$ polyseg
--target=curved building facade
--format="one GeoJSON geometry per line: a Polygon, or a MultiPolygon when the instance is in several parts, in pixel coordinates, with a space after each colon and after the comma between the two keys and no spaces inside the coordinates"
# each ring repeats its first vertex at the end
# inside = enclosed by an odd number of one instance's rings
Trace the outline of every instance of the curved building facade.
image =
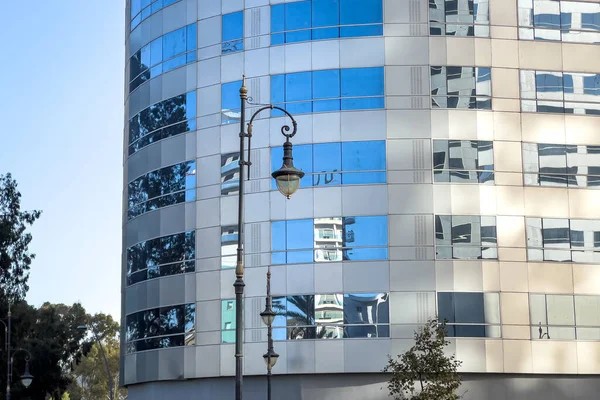
{"type": "Polygon", "coordinates": [[[600,0],[127,0],[125,102],[121,384],[128,386],[131,400],[234,398],[235,278],[239,163],[239,88],[244,74],[251,99],[249,115],[261,104],[276,104],[294,115],[299,125],[294,143],[294,164],[306,173],[299,191],[287,201],[277,190],[269,174],[281,166],[284,117],[275,111],[263,113],[254,123],[250,174],[245,200],[244,399],[265,399],[267,333],[258,314],[264,309],[267,267],[271,266],[275,310],[274,347],[280,357],[273,371],[274,399],[386,399],[386,375],[381,373],[389,354],[398,354],[410,346],[414,330],[433,315],[449,321],[450,349],[461,362],[467,399],[595,398],[600,385],[600,271],[600,0]]]}

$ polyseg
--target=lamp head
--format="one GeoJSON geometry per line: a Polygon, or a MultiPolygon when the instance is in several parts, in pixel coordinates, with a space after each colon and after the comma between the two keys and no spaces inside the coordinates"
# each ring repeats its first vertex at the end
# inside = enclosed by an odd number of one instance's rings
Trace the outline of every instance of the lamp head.
{"type": "Polygon", "coordinates": [[[31,384],[34,377],[30,374],[29,369],[29,360],[26,360],[25,371],[23,375],[20,378],[22,385],[26,388],[28,388],[31,384]]]}
{"type": "Polygon", "coordinates": [[[270,326],[273,324],[276,313],[268,306],[267,306],[264,311],[260,313],[263,322],[266,326],[270,326]]]}
{"type": "Polygon", "coordinates": [[[263,355],[263,358],[268,368],[270,369],[274,367],[278,359],[279,355],[271,349],[269,349],[269,351],[263,355]]]}
{"type": "Polygon", "coordinates": [[[305,174],[304,172],[295,168],[293,164],[292,145],[288,138],[283,146],[284,151],[282,167],[278,170],[273,172],[272,175],[276,182],[278,190],[289,199],[299,188],[301,179],[305,174]]]}

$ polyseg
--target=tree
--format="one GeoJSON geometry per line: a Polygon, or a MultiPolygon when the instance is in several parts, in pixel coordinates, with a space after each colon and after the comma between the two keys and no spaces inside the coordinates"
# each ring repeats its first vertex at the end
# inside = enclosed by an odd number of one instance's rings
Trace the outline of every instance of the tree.
{"type": "Polygon", "coordinates": [[[427,321],[414,335],[415,343],[412,347],[395,359],[388,357],[388,363],[383,371],[393,373],[388,385],[389,394],[396,400],[456,400],[462,397],[455,393],[461,383],[461,377],[456,373],[462,362],[456,359],[454,355],[448,357],[444,352],[444,348],[450,343],[446,339],[446,322],[440,323],[436,317],[427,321]]]}
{"type": "MultiPolygon", "coordinates": [[[[30,387],[26,390],[20,385],[13,381],[12,388],[12,400],[28,399],[37,400],[45,400],[47,393],[53,393],[53,400],[59,400],[72,380],[71,367],[78,363],[90,346],[87,345],[85,331],[77,329],[78,325],[86,324],[91,318],[80,304],[76,303],[71,306],[46,303],[37,309],[23,301],[12,306],[12,348],[21,348],[31,354],[30,365],[30,371],[34,378],[30,387]]],[[[14,376],[19,376],[24,370],[26,353],[22,352],[15,357],[13,366],[14,376]]],[[[2,373],[0,377],[0,387],[6,387],[6,352],[0,353],[2,373]]]]}
{"type": "Polygon", "coordinates": [[[17,188],[17,184],[10,174],[0,175],[0,298],[3,304],[8,300],[14,303],[24,298],[28,288],[27,284],[30,266],[35,255],[28,251],[28,247],[32,239],[32,235],[26,232],[27,227],[32,225],[40,216],[41,211],[22,211],[20,201],[21,195],[17,188]]]}

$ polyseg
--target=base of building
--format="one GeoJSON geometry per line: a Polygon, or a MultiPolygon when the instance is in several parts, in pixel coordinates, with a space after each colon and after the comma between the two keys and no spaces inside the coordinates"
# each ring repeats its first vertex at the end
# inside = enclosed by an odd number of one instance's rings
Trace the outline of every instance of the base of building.
{"type": "MultiPolygon", "coordinates": [[[[529,375],[497,374],[464,374],[463,383],[458,393],[464,393],[464,400],[504,400],[597,399],[600,392],[600,377],[592,375],[529,375]]],[[[274,375],[272,381],[272,400],[389,400],[387,389],[388,374],[316,374],[314,375],[274,375]]],[[[199,400],[234,399],[234,377],[224,377],[176,381],[154,382],[130,386],[128,400],[199,400]]],[[[250,376],[244,378],[243,400],[266,400],[266,376],[250,376]]]]}

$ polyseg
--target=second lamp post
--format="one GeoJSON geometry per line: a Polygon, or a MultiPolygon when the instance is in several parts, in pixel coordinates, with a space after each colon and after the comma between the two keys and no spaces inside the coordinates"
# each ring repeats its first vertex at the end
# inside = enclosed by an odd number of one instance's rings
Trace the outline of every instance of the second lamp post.
{"type": "Polygon", "coordinates": [[[270,289],[270,282],[271,274],[269,265],[267,272],[267,288],[266,303],[265,310],[259,314],[267,327],[268,341],[268,348],[267,353],[264,354],[263,357],[267,366],[267,400],[271,400],[271,371],[278,359],[279,355],[273,349],[272,327],[276,314],[272,308],[272,299],[270,289]]]}
{"type": "Polygon", "coordinates": [[[279,191],[288,199],[298,190],[301,179],[305,173],[295,168],[293,164],[292,147],[290,140],[297,132],[297,123],[291,114],[284,109],[273,105],[262,106],[251,116],[246,130],[245,114],[248,97],[248,91],[245,85],[245,75],[239,92],[241,105],[240,114],[240,138],[238,212],[238,242],[236,252],[236,279],[234,283],[236,297],[235,304],[236,310],[235,343],[236,375],[235,400],[242,400],[243,380],[243,313],[242,306],[244,287],[244,251],[243,247],[244,229],[244,167],[247,167],[249,176],[251,162],[250,159],[251,149],[252,123],[259,113],[268,110],[279,110],[292,120],[292,128],[288,125],[282,125],[281,132],[285,139],[283,146],[284,153],[282,167],[278,170],[273,172],[272,176],[275,180],[279,191]],[[245,142],[248,138],[248,160],[245,159],[245,142]]]}

